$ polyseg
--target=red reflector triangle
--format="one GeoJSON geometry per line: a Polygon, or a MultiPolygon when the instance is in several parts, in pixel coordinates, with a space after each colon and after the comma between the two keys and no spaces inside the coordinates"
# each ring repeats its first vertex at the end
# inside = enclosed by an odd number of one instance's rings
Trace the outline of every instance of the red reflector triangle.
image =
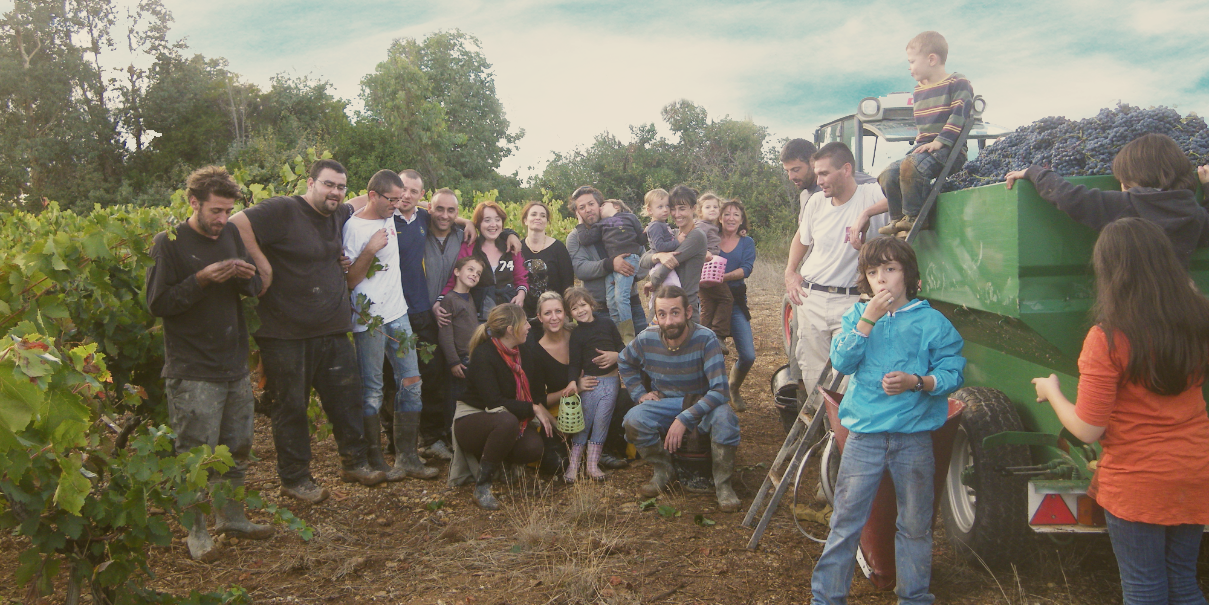
{"type": "Polygon", "coordinates": [[[1068,507],[1060,494],[1047,494],[1043,498],[1030,523],[1034,525],[1057,525],[1076,524],[1077,520],[1068,507]]]}

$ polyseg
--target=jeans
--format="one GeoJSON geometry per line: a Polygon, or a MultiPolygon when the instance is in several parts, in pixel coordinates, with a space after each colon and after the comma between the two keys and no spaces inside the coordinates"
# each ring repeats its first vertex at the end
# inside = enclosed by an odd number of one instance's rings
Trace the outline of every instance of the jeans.
{"type": "Polygon", "coordinates": [[[630,299],[630,310],[632,319],[634,323],[635,334],[640,333],[648,327],[647,319],[640,296],[637,292],[633,292],[630,299]]]}
{"type": "Polygon", "coordinates": [[[171,427],[176,432],[175,451],[180,454],[202,445],[209,445],[212,449],[219,445],[227,446],[235,464],[221,478],[237,483],[244,478],[252,445],[254,426],[253,420],[254,400],[251,384],[247,376],[239,380],[228,382],[216,382],[173,379],[166,379],[166,396],[171,427]]]}
{"type": "Polygon", "coordinates": [[[731,337],[737,351],[737,360],[736,365],[740,371],[748,371],[754,364],[756,357],[753,334],[750,322],[739,306],[735,304],[730,317],[731,337]]]}
{"type": "Polygon", "coordinates": [[[399,382],[393,409],[397,413],[421,412],[421,382],[405,386],[401,385],[403,379],[420,377],[416,349],[408,316],[404,316],[375,329],[354,333],[362,386],[363,414],[367,416],[377,415],[382,405],[383,393],[383,359],[388,357],[393,369],[393,379],[399,382]],[[398,352],[402,346],[404,351],[401,357],[398,352]]]}
{"type": "MultiPolygon", "coordinates": [[[[627,276],[615,272],[611,272],[605,276],[606,302],[612,320],[616,323],[633,320],[633,311],[629,303],[633,292],[633,285],[635,281],[635,275],[627,276]]],[[[633,266],[638,267],[640,258],[636,253],[621,257],[633,266]]]]}
{"type": "Polygon", "coordinates": [[[1205,605],[1206,599],[1197,582],[1197,561],[1204,525],[1184,525],[1166,526],[1122,520],[1106,510],[1105,514],[1109,534],[1120,572],[1124,605],[1168,604],[1173,605],[1205,605]]]}
{"type": "Polygon", "coordinates": [[[841,459],[836,486],[834,512],[830,522],[831,531],[811,578],[812,604],[827,605],[846,603],[856,563],[855,558],[862,530],[870,515],[874,498],[885,471],[889,471],[894,484],[898,510],[895,535],[896,593],[900,604],[931,604],[936,599],[928,592],[931,571],[934,458],[931,433],[875,433],[861,434],[850,432],[841,459]]]}
{"type": "MultiPolygon", "coordinates": [[[[918,216],[931,189],[931,181],[939,175],[948,159],[951,149],[947,146],[933,152],[913,152],[921,146],[917,144],[907,156],[886,168],[878,178],[880,184],[887,197],[891,220],[897,220],[905,214],[913,217],[918,216]]],[[[964,150],[952,169],[959,170],[964,164],[964,150]]]]}
{"type": "MultiPolygon", "coordinates": [[[[626,433],[626,439],[636,447],[649,447],[661,443],[661,435],[668,430],[678,415],[682,412],[683,398],[674,397],[657,400],[650,400],[637,404],[626,413],[623,423],[626,433]]],[[[714,409],[701,420],[696,427],[699,431],[710,435],[712,441],[721,445],[737,446],[740,441],[740,431],[738,417],[730,406],[723,404],[714,409]]]]}
{"type": "Polygon", "coordinates": [[[572,444],[583,445],[589,442],[596,444],[603,444],[606,439],[618,395],[620,380],[617,375],[598,377],[598,383],[592,390],[581,392],[581,403],[586,427],[572,437],[572,444]]]}
{"type": "Polygon", "coordinates": [[[347,469],[365,463],[367,443],[363,431],[362,397],[356,354],[346,333],[293,340],[257,337],[266,378],[266,391],[273,404],[271,415],[279,478],[284,486],[293,486],[308,478],[311,456],[309,421],[307,411],[311,388],[317,392],[325,414],[331,423],[342,463],[347,469]]]}

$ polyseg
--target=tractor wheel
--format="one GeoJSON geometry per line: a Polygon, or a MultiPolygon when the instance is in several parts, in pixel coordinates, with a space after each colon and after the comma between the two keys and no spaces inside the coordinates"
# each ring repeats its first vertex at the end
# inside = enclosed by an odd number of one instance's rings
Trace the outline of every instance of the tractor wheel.
{"type": "Polygon", "coordinates": [[[1027,478],[1003,475],[1000,469],[1011,466],[1024,466],[1031,463],[1028,446],[1012,445],[983,450],[984,437],[1005,431],[1024,431],[1023,425],[1011,401],[999,390],[983,387],[969,387],[958,391],[951,396],[966,404],[954,442],[941,507],[947,536],[955,551],[973,566],[995,568],[1022,557],[1027,547],[1030,530],[1027,523],[1027,478]]]}

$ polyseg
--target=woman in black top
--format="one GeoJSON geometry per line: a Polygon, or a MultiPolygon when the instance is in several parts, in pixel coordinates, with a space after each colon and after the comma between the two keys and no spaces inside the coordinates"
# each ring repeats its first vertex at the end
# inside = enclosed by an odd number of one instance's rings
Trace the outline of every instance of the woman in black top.
{"type": "Polygon", "coordinates": [[[521,213],[522,223],[526,229],[526,236],[522,244],[522,254],[528,274],[529,293],[525,301],[526,314],[531,318],[537,316],[537,300],[540,294],[551,291],[561,295],[566,289],[574,284],[574,274],[569,253],[563,242],[546,234],[550,216],[550,210],[544,203],[535,201],[525,205],[521,213]]]}
{"type": "Polygon", "coordinates": [[[608,315],[595,313],[596,301],[585,288],[574,287],[567,290],[565,300],[577,325],[570,339],[567,390],[576,390],[580,376],[595,376],[597,385],[582,395],[581,399],[585,421],[585,429],[573,437],[569,466],[564,478],[569,482],[575,482],[579,458],[587,447],[586,473],[594,480],[603,480],[605,476],[598,466],[620,387],[620,382],[616,363],[618,354],[624,346],[620,332],[608,315]],[[592,361],[601,355],[607,359],[603,367],[592,361]]]}
{"type": "MultiPolygon", "coordinates": [[[[534,379],[542,392],[547,409],[556,415],[561,397],[575,392],[567,389],[567,383],[571,326],[567,323],[564,303],[561,295],[555,292],[544,292],[537,300],[537,324],[531,332],[528,343],[536,372],[534,379]]],[[[545,450],[539,472],[545,475],[554,475],[565,470],[567,450],[565,440],[553,435],[543,435],[545,450]]],[[[595,379],[588,377],[590,384],[581,383],[581,387],[591,388],[595,386],[595,379]]]]}
{"type": "Polygon", "coordinates": [[[544,407],[542,390],[527,379],[536,372],[529,353],[523,345],[530,330],[522,308],[516,304],[506,303],[495,307],[489,313],[487,322],[478,328],[470,343],[471,356],[468,370],[475,378],[467,382],[466,391],[455,412],[454,434],[458,447],[450,471],[466,462],[457,460],[463,452],[478,457],[478,470],[474,495],[477,502],[483,509],[496,510],[500,506],[491,492],[492,477],[504,461],[523,464],[539,460],[543,450],[542,440],[537,431],[539,426],[548,434],[552,434],[553,418],[544,407]]]}

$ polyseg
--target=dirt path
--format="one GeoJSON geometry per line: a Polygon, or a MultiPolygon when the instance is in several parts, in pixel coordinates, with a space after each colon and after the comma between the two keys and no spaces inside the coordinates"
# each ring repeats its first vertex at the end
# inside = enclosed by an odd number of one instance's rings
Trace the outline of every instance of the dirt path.
{"type": "MultiPolygon", "coordinates": [[[[668,519],[654,509],[639,511],[636,489],[651,473],[644,464],[612,473],[604,484],[557,487],[528,478],[509,489],[497,489],[504,509],[490,514],[473,505],[469,488],[447,489],[442,480],[406,482],[369,488],[339,483],[333,440],[316,444],[314,475],[337,495],[317,506],[282,501],[317,530],[310,543],[285,532],[266,542],[226,543],[224,559],[208,565],[189,560],[180,529],[172,546],[153,552],[154,586],[179,594],[236,585],[247,588],[256,602],[405,603],[460,605],[571,603],[808,603],[810,572],[822,547],[803,538],[792,524],[785,504],[770,525],[757,551],[745,550],[751,531],[739,526],[744,513],[720,514],[712,496],[676,493],[660,498],[668,519]]],[[[1088,538],[1063,547],[1042,539],[1033,557],[995,575],[968,566],[954,558],[938,523],[932,585],[939,603],[1120,603],[1115,564],[1107,538],[1088,538]]],[[[743,437],[736,488],[746,508],[784,437],[769,394],[769,375],[783,363],[779,326],[779,279],[766,276],[752,282],[752,309],[758,361],[742,391],[750,408],[740,415],[743,437]]],[[[258,417],[249,486],[278,503],[274,452],[267,418],[258,417]]],[[[0,536],[0,605],[23,596],[11,578],[23,540],[0,536]]],[[[856,580],[851,604],[894,604],[894,593],[876,593],[866,580],[856,580]]],[[[1202,586],[1209,585],[1209,559],[1201,557],[1202,586]]],[[[759,263],[758,272],[780,275],[775,263],[759,263]]]]}

